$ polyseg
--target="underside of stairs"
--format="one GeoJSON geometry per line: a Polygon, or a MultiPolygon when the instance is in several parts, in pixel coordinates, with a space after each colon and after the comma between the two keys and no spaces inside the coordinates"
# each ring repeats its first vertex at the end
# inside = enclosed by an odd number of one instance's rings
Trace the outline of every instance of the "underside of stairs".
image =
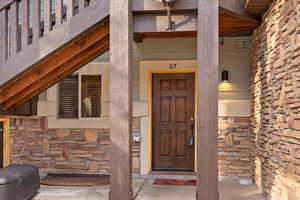
{"type": "Polygon", "coordinates": [[[0,49],[0,103],[5,109],[20,105],[50,87],[69,74],[75,71],[109,49],[109,28],[108,17],[109,11],[108,4],[108,0],[68,0],[66,5],[62,0],[44,0],[43,5],[39,1],[19,0],[9,2],[4,8],[0,8],[0,46],[6,47],[0,49]]]}

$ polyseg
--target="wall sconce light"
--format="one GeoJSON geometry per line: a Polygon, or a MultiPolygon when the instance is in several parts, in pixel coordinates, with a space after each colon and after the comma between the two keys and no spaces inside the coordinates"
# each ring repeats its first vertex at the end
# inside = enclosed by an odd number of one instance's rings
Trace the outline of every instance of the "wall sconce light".
{"type": "Polygon", "coordinates": [[[222,77],[222,82],[229,82],[229,72],[227,70],[223,70],[221,75],[222,77]]]}

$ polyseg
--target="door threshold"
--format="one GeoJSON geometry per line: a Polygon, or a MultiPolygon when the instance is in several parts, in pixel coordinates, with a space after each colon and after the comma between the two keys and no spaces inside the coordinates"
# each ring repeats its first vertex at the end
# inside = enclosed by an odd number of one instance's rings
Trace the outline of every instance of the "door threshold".
{"type": "Polygon", "coordinates": [[[189,175],[196,176],[196,172],[190,171],[165,171],[153,170],[148,174],[151,175],[189,175]]]}

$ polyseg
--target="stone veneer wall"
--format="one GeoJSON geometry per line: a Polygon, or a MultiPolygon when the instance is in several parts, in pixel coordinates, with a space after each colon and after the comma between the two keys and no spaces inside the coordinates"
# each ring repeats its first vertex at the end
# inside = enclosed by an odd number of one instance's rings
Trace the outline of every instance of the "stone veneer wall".
{"type": "Polygon", "coordinates": [[[252,176],[267,198],[271,200],[300,200],[300,0],[274,0],[266,14],[264,15],[262,24],[255,32],[253,36],[252,47],[251,81],[252,117],[251,126],[252,138],[255,143],[256,147],[253,151],[253,155],[252,160],[255,161],[255,170],[252,176]]]}
{"type": "Polygon", "coordinates": [[[218,143],[219,175],[226,177],[241,177],[239,178],[251,177],[253,168],[251,163],[250,156],[251,151],[253,147],[253,143],[251,141],[249,126],[250,126],[250,117],[219,117],[219,139],[218,143]]]}
{"type": "MultiPolygon", "coordinates": [[[[26,163],[33,164],[39,167],[41,171],[45,172],[66,173],[109,173],[110,169],[110,155],[109,150],[110,146],[109,129],[47,129],[47,118],[16,118],[11,120],[10,145],[11,164],[26,163]]],[[[133,142],[133,173],[140,173],[140,142],[133,142]]],[[[135,136],[140,136],[140,118],[134,118],[133,121],[134,130],[133,131],[135,136]]]]}
{"type": "MultiPolygon", "coordinates": [[[[47,118],[17,118],[11,119],[10,146],[11,164],[26,163],[37,165],[43,172],[68,173],[109,173],[110,169],[109,140],[109,129],[47,129],[47,118]]],[[[250,159],[250,153],[253,146],[250,140],[249,124],[250,122],[250,117],[219,117],[219,175],[225,177],[250,177],[252,169],[250,159]]],[[[133,173],[140,173],[140,142],[133,142],[133,173]]],[[[140,118],[134,118],[133,122],[134,132],[134,136],[140,136],[140,118]]]]}

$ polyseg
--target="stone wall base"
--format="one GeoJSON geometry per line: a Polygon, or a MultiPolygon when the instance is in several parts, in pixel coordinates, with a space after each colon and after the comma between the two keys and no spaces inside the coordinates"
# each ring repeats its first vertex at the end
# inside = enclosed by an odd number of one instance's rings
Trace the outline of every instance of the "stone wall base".
{"type": "MultiPolygon", "coordinates": [[[[18,119],[11,119],[11,132],[10,137],[11,163],[29,163],[38,166],[42,172],[49,173],[101,173],[105,174],[110,173],[110,146],[109,129],[47,129],[47,118],[20,118],[18,119]]],[[[238,177],[244,179],[252,175],[253,164],[251,162],[250,155],[253,145],[251,142],[249,127],[250,119],[247,117],[219,117],[219,144],[218,148],[219,154],[219,175],[229,177],[238,177]]],[[[132,154],[133,162],[133,173],[140,174],[140,142],[133,142],[133,150],[132,154]]],[[[133,122],[134,130],[134,136],[140,136],[140,118],[134,118],[133,122]]]]}
{"type": "MultiPolygon", "coordinates": [[[[47,118],[18,118],[16,119],[11,119],[10,146],[10,159],[12,164],[20,164],[24,163],[33,164],[39,167],[42,172],[63,173],[99,173],[106,174],[110,172],[110,146],[109,129],[47,129],[47,118]]],[[[133,150],[132,154],[133,164],[133,173],[140,173],[140,142],[133,142],[133,150]]],[[[134,118],[134,135],[139,136],[140,134],[140,118],[134,118]]]]}

